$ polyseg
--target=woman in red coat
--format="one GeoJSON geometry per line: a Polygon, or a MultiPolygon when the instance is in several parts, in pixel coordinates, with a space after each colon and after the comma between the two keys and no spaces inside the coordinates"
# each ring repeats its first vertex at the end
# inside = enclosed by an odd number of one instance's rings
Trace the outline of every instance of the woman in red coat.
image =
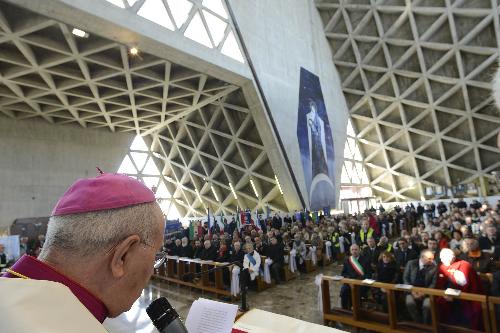
{"type": "MultiPolygon", "coordinates": [[[[457,259],[454,253],[451,249],[446,248],[441,250],[440,255],[441,263],[439,266],[437,283],[436,284],[436,289],[445,289],[450,288],[459,290],[463,292],[479,294],[483,294],[482,284],[478,275],[470,264],[466,261],[457,259]]],[[[438,299],[440,314],[442,321],[447,323],[468,326],[473,329],[481,330],[483,326],[481,303],[477,302],[457,300],[447,296],[438,299]]]]}

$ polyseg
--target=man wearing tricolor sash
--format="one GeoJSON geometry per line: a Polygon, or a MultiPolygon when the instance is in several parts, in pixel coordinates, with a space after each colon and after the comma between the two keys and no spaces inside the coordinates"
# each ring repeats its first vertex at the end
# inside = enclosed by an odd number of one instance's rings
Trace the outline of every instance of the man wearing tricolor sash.
{"type": "MultiPolygon", "coordinates": [[[[351,255],[347,257],[344,263],[341,275],[345,278],[357,279],[361,280],[371,277],[371,269],[369,260],[365,257],[360,255],[360,249],[358,245],[354,244],[350,248],[351,255]]],[[[350,309],[351,305],[351,290],[349,285],[345,284],[341,287],[340,295],[342,308],[346,309],[350,309]]],[[[361,292],[362,294],[366,294],[366,290],[362,289],[361,292]]]]}

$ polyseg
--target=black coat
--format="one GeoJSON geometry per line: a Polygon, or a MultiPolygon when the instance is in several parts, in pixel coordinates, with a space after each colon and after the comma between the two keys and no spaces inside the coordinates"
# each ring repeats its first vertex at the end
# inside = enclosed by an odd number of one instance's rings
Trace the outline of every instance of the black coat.
{"type": "Polygon", "coordinates": [[[8,262],[7,259],[7,257],[5,253],[1,253],[3,254],[0,254],[0,268],[6,267],[8,262]]]}
{"type": "Polygon", "coordinates": [[[349,262],[349,258],[347,257],[344,262],[343,268],[341,274],[344,278],[361,279],[370,278],[372,274],[372,270],[370,264],[369,259],[363,256],[361,256],[357,259],[363,268],[365,274],[362,276],[358,275],[357,271],[355,270],[349,262]]]}
{"type": "Polygon", "coordinates": [[[242,267],[245,253],[241,249],[237,252],[233,249],[230,254],[230,262],[238,262],[240,263],[238,266],[242,267]]]}
{"type": "Polygon", "coordinates": [[[199,258],[197,259],[201,258],[202,251],[205,249],[202,247],[194,247],[193,252],[193,258],[199,258]]]}
{"type": "Polygon", "coordinates": [[[220,262],[229,262],[230,260],[230,255],[228,250],[226,250],[223,255],[220,255],[220,252],[217,253],[217,257],[215,261],[220,262]]]}
{"type": "Polygon", "coordinates": [[[488,237],[482,236],[478,239],[480,249],[483,250],[490,250],[492,246],[500,246],[500,236],[499,238],[498,236],[494,242],[489,239],[488,237]]]}
{"type": "Polygon", "coordinates": [[[256,244],[255,246],[255,250],[261,255],[267,256],[267,247],[266,245],[262,243],[259,247],[256,244]]]}
{"type": "Polygon", "coordinates": [[[404,268],[408,262],[408,261],[413,260],[418,258],[418,255],[416,251],[412,249],[407,249],[406,252],[406,257],[404,252],[399,249],[398,249],[394,251],[395,258],[398,265],[398,267],[402,267],[404,268]]]}
{"type": "Polygon", "coordinates": [[[213,245],[208,248],[209,249],[203,248],[200,259],[205,260],[210,260],[214,261],[217,257],[218,255],[217,250],[213,245]]]}
{"type": "Polygon", "coordinates": [[[274,216],[272,220],[272,227],[279,230],[280,228],[281,230],[282,225],[282,221],[281,217],[277,216],[274,216]]]}
{"type": "Polygon", "coordinates": [[[194,252],[193,248],[192,246],[188,244],[187,246],[181,246],[179,250],[179,255],[180,257],[184,257],[193,258],[194,252]]]}
{"type": "Polygon", "coordinates": [[[459,257],[459,259],[469,262],[476,272],[481,273],[492,273],[494,269],[494,262],[490,256],[482,252],[480,257],[470,257],[466,254],[462,253],[459,257]]]}
{"type": "Polygon", "coordinates": [[[171,255],[176,256],[181,256],[181,250],[182,246],[179,246],[175,245],[172,247],[171,254],[171,255]]]}
{"type": "Polygon", "coordinates": [[[228,232],[230,236],[232,236],[237,227],[237,225],[235,221],[233,219],[228,225],[227,230],[228,228],[227,232],[228,232]]]}
{"type": "Polygon", "coordinates": [[[376,265],[377,265],[380,253],[382,252],[380,248],[376,246],[374,250],[370,249],[368,246],[364,248],[362,252],[362,255],[368,258],[371,264],[376,265]]]}
{"type": "Polygon", "coordinates": [[[284,262],[284,248],[283,244],[278,243],[275,245],[269,245],[267,249],[267,256],[271,259],[272,259],[274,263],[278,263],[283,264],[284,262]]]}
{"type": "Polygon", "coordinates": [[[399,268],[396,263],[395,261],[390,262],[386,265],[381,259],[377,264],[377,281],[381,282],[390,283],[395,283],[397,279],[399,272],[399,268]]]}

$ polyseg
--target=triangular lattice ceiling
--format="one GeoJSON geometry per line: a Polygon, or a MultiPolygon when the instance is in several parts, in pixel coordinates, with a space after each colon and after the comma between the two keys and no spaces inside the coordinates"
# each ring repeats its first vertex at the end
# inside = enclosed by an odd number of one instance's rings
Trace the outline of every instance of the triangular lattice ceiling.
{"type": "Polygon", "coordinates": [[[132,13],[136,14],[163,27],[189,38],[207,47],[215,49],[223,54],[241,62],[245,62],[243,57],[228,16],[223,0],[105,0],[132,13]]]}
{"type": "Polygon", "coordinates": [[[500,169],[500,150],[497,146],[496,137],[500,130],[500,115],[491,98],[491,79],[497,67],[500,40],[499,9],[496,1],[440,0],[424,0],[410,1],[398,0],[376,1],[364,0],[352,1],[318,0],[317,5],[332,52],[332,57],[341,79],[352,122],[370,178],[370,185],[384,201],[422,199],[425,186],[453,185],[473,181],[479,177],[492,177],[491,172],[500,169]]]}
{"type": "Polygon", "coordinates": [[[148,152],[132,148],[124,163],[135,168],[134,175],[151,185],[158,180],[151,162],[159,169],[168,192],[181,216],[206,213],[206,207],[215,213],[222,211],[227,215],[235,212],[237,207],[263,210],[267,205],[274,210],[288,210],[260,135],[240,88],[211,76],[187,68],[150,54],[140,52],[138,56],[130,55],[128,47],[91,33],[82,38],[72,35],[72,27],[0,1],[0,109],[0,115],[16,119],[38,118],[58,125],[74,125],[105,130],[130,132],[142,135],[148,145],[148,152]]]}

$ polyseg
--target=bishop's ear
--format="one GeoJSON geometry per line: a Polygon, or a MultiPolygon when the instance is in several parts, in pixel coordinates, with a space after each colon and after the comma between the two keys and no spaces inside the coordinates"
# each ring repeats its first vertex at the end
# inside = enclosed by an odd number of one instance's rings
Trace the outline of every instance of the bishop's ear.
{"type": "Polygon", "coordinates": [[[115,278],[121,278],[125,273],[125,268],[128,260],[132,257],[132,253],[138,249],[137,245],[140,243],[140,237],[137,235],[131,235],[126,238],[119,243],[115,248],[112,254],[112,259],[110,264],[112,273],[115,278]]]}

